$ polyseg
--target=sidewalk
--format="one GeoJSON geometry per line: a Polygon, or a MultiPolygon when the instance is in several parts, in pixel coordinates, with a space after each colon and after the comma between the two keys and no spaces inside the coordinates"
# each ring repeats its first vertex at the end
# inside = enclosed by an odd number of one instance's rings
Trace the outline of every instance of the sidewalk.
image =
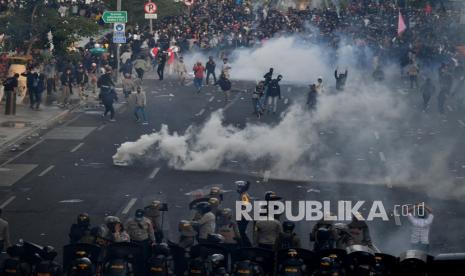
{"type": "Polygon", "coordinates": [[[38,111],[30,109],[28,105],[21,104],[17,105],[16,115],[4,115],[5,106],[3,102],[0,106],[0,152],[14,145],[16,141],[30,135],[37,130],[42,128],[46,128],[62,118],[73,109],[63,109],[54,105],[48,106],[42,105],[40,110],[38,111]]]}

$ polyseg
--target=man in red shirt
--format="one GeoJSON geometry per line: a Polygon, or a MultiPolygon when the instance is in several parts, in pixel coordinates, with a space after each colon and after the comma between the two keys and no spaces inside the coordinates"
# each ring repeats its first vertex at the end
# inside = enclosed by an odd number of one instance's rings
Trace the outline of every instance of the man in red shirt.
{"type": "Polygon", "coordinates": [[[200,92],[202,85],[204,74],[205,69],[201,62],[200,61],[196,63],[193,68],[194,74],[194,81],[193,81],[198,93],[200,93],[200,92]]]}

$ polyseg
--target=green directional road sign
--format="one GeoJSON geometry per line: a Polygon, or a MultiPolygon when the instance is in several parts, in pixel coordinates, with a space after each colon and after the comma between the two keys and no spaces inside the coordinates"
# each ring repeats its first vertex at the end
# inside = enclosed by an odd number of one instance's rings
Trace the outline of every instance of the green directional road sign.
{"type": "Polygon", "coordinates": [[[102,17],[104,22],[107,23],[127,23],[127,11],[105,11],[102,17]]]}

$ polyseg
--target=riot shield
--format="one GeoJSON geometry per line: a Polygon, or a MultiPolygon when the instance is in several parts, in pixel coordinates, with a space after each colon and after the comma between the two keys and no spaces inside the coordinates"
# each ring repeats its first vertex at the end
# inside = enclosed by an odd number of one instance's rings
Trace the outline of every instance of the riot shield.
{"type": "Polygon", "coordinates": [[[174,265],[174,274],[177,276],[184,276],[185,271],[187,271],[188,263],[186,256],[187,253],[185,249],[170,241],[168,241],[168,244],[173,261],[174,265]]]}
{"type": "Polygon", "coordinates": [[[34,265],[39,264],[42,259],[43,251],[43,247],[33,243],[25,241],[23,244],[23,248],[24,248],[23,254],[21,257],[23,261],[33,266],[34,265]]]}
{"type": "Polygon", "coordinates": [[[398,265],[398,259],[395,257],[391,255],[380,253],[375,253],[375,264],[374,269],[375,275],[384,276],[391,276],[398,275],[397,269],[398,265]]]}
{"type": "Polygon", "coordinates": [[[231,253],[232,262],[233,264],[239,261],[245,260],[249,260],[253,262],[258,264],[264,271],[266,275],[273,275],[274,270],[275,266],[274,261],[274,252],[270,250],[261,248],[242,248],[238,249],[231,253]]]}
{"type": "MultiPolygon", "coordinates": [[[[315,255],[313,251],[301,248],[292,248],[297,251],[297,258],[302,260],[306,268],[307,273],[312,266],[314,262],[315,255]]],[[[276,259],[278,266],[283,263],[283,262],[289,258],[287,254],[289,250],[289,249],[278,250],[276,259]]]]}
{"type": "Polygon", "coordinates": [[[446,254],[440,254],[434,258],[434,260],[432,263],[430,271],[431,275],[436,276],[443,276],[445,271],[451,275],[461,275],[465,269],[465,253],[450,253],[446,254]]]}
{"type": "Polygon", "coordinates": [[[191,246],[190,254],[191,258],[201,257],[203,259],[207,259],[209,255],[210,256],[214,254],[221,254],[224,256],[225,260],[225,265],[227,268],[229,264],[228,259],[228,257],[230,253],[228,249],[221,244],[211,244],[205,243],[207,244],[199,244],[192,247],[191,246]]]}

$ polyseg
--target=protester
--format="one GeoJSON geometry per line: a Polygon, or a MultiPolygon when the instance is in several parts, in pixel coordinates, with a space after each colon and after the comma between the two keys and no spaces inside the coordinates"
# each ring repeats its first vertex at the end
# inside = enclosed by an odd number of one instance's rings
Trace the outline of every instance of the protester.
{"type": "Polygon", "coordinates": [[[204,74],[205,68],[203,67],[201,62],[200,61],[196,63],[193,68],[194,74],[194,85],[197,91],[197,93],[200,93],[202,85],[204,74]]]}
{"type": "Polygon", "coordinates": [[[0,252],[2,252],[11,245],[10,240],[10,235],[9,224],[2,216],[3,211],[0,207],[0,252]]]}
{"type": "Polygon", "coordinates": [[[5,115],[15,115],[16,113],[16,95],[18,87],[18,84],[19,74],[15,73],[12,77],[6,79],[2,84],[4,86],[5,100],[6,98],[5,109],[5,115]]]}
{"type": "Polygon", "coordinates": [[[433,222],[434,216],[431,209],[423,203],[410,206],[409,211],[408,218],[411,224],[412,224],[410,240],[412,248],[423,251],[429,253],[429,234],[431,226],[433,222]]]}
{"type": "Polygon", "coordinates": [[[158,67],[157,68],[157,73],[159,77],[159,80],[163,80],[164,78],[164,73],[165,67],[167,60],[167,54],[165,51],[161,51],[161,49],[158,53],[157,60],[158,67]]]}
{"type": "Polygon", "coordinates": [[[105,70],[105,74],[102,75],[98,80],[97,85],[100,89],[99,99],[101,100],[105,108],[103,115],[104,119],[109,112],[110,114],[110,121],[115,122],[114,115],[115,117],[115,112],[113,104],[118,99],[114,88],[115,85],[112,79],[112,69],[109,65],[105,70]]]}
{"type": "Polygon", "coordinates": [[[71,68],[67,68],[60,78],[62,88],[61,101],[61,105],[63,108],[67,107],[70,103],[70,97],[73,93],[72,87],[74,82],[74,79],[71,68]]]}
{"type": "Polygon", "coordinates": [[[212,56],[210,56],[208,61],[207,62],[205,67],[207,75],[206,76],[206,85],[209,85],[210,74],[211,75],[213,76],[214,84],[218,83],[217,82],[217,80],[215,72],[216,64],[214,61],[212,56]]]}
{"type": "Polygon", "coordinates": [[[136,118],[136,122],[140,122],[140,120],[139,113],[142,117],[142,122],[143,126],[148,124],[146,115],[145,111],[146,101],[147,101],[145,92],[143,92],[141,86],[137,87],[137,91],[133,96],[133,102],[135,106],[134,113],[134,114],[136,118]]]}
{"type": "Polygon", "coordinates": [[[338,75],[338,69],[336,69],[334,73],[334,76],[336,80],[336,88],[339,92],[340,91],[344,90],[345,85],[348,75],[348,70],[346,69],[344,73],[339,73],[338,75]]]}
{"type": "Polygon", "coordinates": [[[423,111],[426,111],[427,108],[432,95],[435,91],[435,87],[431,79],[431,78],[428,77],[424,83],[421,88],[423,101],[423,111]]]}
{"type": "Polygon", "coordinates": [[[282,79],[282,75],[278,75],[278,77],[277,78],[272,80],[268,86],[267,92],[268,102],[268,113],[272,111],[274,115],[275,113],[276,115],[278,99],[281,99],[281,91],[279,83],[282,79]]]}
{"type": "Polygon", "coordinates": [[[256,86],[252,96],[252,102],[255,116],[256,115],[259,119],[263,112],[264,109],[260,99],[263,97],[265,89],[265,83],[264,81],[260,81],[256,86]]]}
{"type": "Polygon", "coordinates": [[[128,99],[131,93],[135,91],[136,90],[136,86],[135,83],[130,74],[126,73],[123,78],[122,83],[123,93],[126,99],[128,99]]]}
{"type": "Polygon", "coordinates": [[[178,75],[180,84],[183,86],[186,84],[187,76],[187,69],[183,59],[183,57],[180,57],[176,66],[176,71],[178,75]]]}
{"type": "Polygon", "coordinates": [[[230,80],[225,77],[227,76],[223,73],[222,73],[218,81],[218,84],[223,92],[224,92],[225,97],[225,101],[227,104],[230,100],[230,93],[232,85],[230,80]]]}

